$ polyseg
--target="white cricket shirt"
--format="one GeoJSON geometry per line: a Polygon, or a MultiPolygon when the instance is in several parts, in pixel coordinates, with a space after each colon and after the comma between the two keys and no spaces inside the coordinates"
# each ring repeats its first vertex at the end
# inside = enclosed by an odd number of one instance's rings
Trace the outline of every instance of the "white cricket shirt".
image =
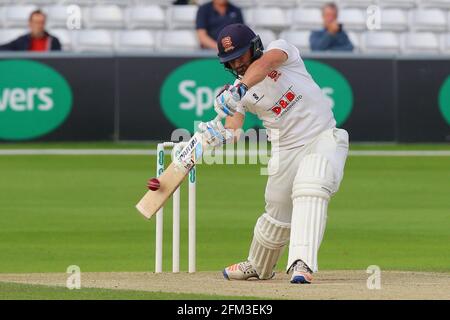
{"type": "Polygon", "coordinates": [[[276,48],[285,52],[289,58],[281,66],[267,75],[264,80],[250,88],[243,98],[237,111],[243,114],[250,112],[255,114],[262,120],[270,140],[274,143],[279,135],[279,150],[289,149],[301,146],[311,140],[325,130],[337,126],[331,108],[330,100],[326,98],[307,70],[297,48],[284,40],[280,39],[271,42],[268,46],[266,52],[276,48]]]}

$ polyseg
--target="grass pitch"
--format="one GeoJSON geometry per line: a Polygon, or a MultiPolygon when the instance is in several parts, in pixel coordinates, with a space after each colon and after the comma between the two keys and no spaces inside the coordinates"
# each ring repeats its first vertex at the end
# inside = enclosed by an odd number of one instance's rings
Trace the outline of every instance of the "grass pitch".
{"type": "MultiPolygon", "coordinates": [[[[154,176],[156,159],[152,156],[34,156],[0,156],[0,273],[64,272],[69,265],[77,265],[84,271],[151,271],[154,267],[154,220],[145,221],[133,207],[144,193],[147,178],[154,176]]],[[[348,157],[344,178],[340,190],[330,203],[327,228],[319,256],[320,269],[324,270],[347,269],[364,270],[370,265],[378,265],[383,270],[404,270],[450,272],[450,157],[355,157],[348,157]]],[[[246,258],[255,221],[263,213],[266,176],[259,175],[260,165],[200,165],[198,169],[197,194],[197,258],[199,271],[219,271],[225,266],[246,258]]],[[[182,199],[181,268],[187,271],[187,188],[183,184],[182,199]]],[[[165,208],[164,270],[171,270],[171,203],[165,208]]],[[[421,146],[392,147],[388,146],[389,150],[422,149],[421,146]]],[[[286,252],[277,268],[284,269],[286,261],[286,252]]],[[[434,150],[450,150],[449,145],[438,145],[434,150]]],[[[381,149],[377,147],[356,146],[358,150],[381,149]]],[[[58,148],[71,147],[71,144],[56,144],[58,148]]],[[[110,148],[112,144],[101,144],[100,148],[110,148]]],[[[32,144],[26,144],[24,148],[33,148],[32,144]]],[[[428,144],[424,150],[434,149],[428,144]]]]}
{"type": "Polygon", "coordinates": [[[69,290],[63,287],[10,283],[0,282],[0,300],[204,300],[259,299],[255,297],[240,297],[200,294],[188,294],[160,292],[152,292],[132,290],[101,289],[95,288],[85,288],[69,290]]]}

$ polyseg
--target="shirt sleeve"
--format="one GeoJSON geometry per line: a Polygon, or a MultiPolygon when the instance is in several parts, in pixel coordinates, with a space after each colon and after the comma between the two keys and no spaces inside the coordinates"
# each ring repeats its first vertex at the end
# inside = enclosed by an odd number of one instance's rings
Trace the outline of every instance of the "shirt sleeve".
{"type": "Polygon", "coordinates": [[[21,42],[22,44],[25,40],[25,37],[22,36],[8,43],[1,45],[0,46],[0,51],[20,51],[24,49],[21,49],[21,42]]]}
{"type": "Polygon", "coordinates": [[[196,21],[196,29],[207,29],[207,11],[205,7],[206,6],[200,6],[197,12],[196,21]]]}
{"type": "Polygon", "coordinates": [[[269,43],[269,44],[266,51],[269,51],[273,49],[278,49],[283,51],[287,54],[288,58],[283,64],[283,65],[287,65],[291,63],[298,62],[300,58],[300,54],[298,49],[293,45],[282,39],[278,39],[269,43]]]}
{"type": "Polygon", "coordinates": [[[2,45],[0,45],[0,51],[5,51],[14,50],[13,47],[13,42],[8,42],[10,43],[6,43],[2,45]]]}

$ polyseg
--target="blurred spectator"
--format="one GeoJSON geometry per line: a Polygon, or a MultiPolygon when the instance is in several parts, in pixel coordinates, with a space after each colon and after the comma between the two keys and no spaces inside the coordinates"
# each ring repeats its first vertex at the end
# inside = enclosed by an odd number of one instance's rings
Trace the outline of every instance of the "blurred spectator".
{"type": "Polygon", "coordinates": [[[0,46],[0,50],[23,51],[57,51],[61,50],[61,45],[58,39],[50,34],[45,30],[46,16],[42,11],[36,10],[31,13],[29,19],[29,33],[18,38],[6,44],[0,46]]]}
{"type": "Polygon", "coordinates": [[[195,0],[177,0],[172,3],[174,5],[196,5],[197,3],[197,1],[195,0]]]}
{"type": "Polygon", "coordinates": [[[241,9],[231,4],[228,0],[214,0],[199,7],[197,14],[196,23],[197,34],[202,48],[217,50],[217,44],[216,40],[221,30],[227,25],[237,23],[244,23],[241,9]]]}
{"type": "Polygon", "coordinates": [[[346,33],[343,29],[342,24],[338,23],[337,19],[338,15],[338,9],[335,3],[328,3],[323,6],[322,11],[322,15],[323,19],[324,29],[317,31],[313,31],[310,36],[310,42],[311,50],[316,51],[324,51],[328,50],[333,51],[352,51],[354,47],[353,46],[346,33]]]}

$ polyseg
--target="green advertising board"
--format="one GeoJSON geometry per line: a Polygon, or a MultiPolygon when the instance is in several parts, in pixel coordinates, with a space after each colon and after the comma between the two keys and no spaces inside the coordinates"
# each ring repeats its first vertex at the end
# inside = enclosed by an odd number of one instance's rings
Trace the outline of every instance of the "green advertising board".
{"type": "Polygon", "coordinates": [[[68,83],[57,71],[46,65],[38,62],[26,60],[5,60],[0,62],[0,139],[11,140],[23,140],[36,138],[51,132],[60,126],[65,121],[71,110],[72,104],[72,92],[68,83]]]}
{"type": "Polygon", "coordinates": [[[448,76],[440,89],[438,100],[439,102],[439,108],[442,115],[447,124],[450,125],[450,76],[448,76]]]}

